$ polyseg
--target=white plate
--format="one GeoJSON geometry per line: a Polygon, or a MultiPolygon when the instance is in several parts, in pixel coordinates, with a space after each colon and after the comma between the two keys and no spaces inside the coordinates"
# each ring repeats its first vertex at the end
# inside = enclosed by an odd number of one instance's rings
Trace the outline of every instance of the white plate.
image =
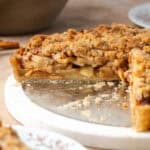
{"type": "Polygon", "coordinates": [[[139,5],[135,7],[134,7],[129,11],[128,16],[131,21],[137,25],[142,26],[140,27],[150,28],[150,3],[147,3],[139,5]]]}
{"type": "Polygon", "coordinates": [[[130,128],[120,127],[115,127],[102,125],[80,121],[65,117],[54,113],[44,109],[41,107],[31,102],[29,98],[25,95],[20,85],[19,84],[17,85],[13,77],[14,76],[10,76],[7,81],[6,83],[5,90],[5,100],[8,110],[16,119],[24,124],[24,125],[44,128],[46,129],[50,129],[61,132],[62,133],[71,137],[77,140],[82,144],[89,146],[104,148],[119,149],[142,150],[140,149],[149,150],[150,148],[150,134],[149,132],[143,133],[138,133],[134,131],[134,130],[130,128]]]}
{"type": "Polygon", "coordinates": [[[36,128],[29,128],[21,126],[12,126],[12,128],[16,131],[20,138],[27,146],[33,150],[87,150],[79,144],[73,140],[59,134],[52,132],[48,132],[50,131],[43,130],[36,128]]]}

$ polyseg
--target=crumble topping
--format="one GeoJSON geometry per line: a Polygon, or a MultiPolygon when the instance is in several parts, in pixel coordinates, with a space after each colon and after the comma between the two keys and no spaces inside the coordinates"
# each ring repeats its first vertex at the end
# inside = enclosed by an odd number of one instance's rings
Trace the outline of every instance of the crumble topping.
{"type": "Polygon", "coordinates": [[[78,31],[74,29],[70,29],[63,33],[58,33],[50,35],[37,35],[32,38],[31,39],[25,48],[21,49],[12,57],[11,62],[13,66],[17,65],[15,72],[17,80],[22,80],[28,78],[32,78],[43,77],[55,79],[70,78],[70,77],[75,79],[79,78],[94,79],[99,79],[109,81],[121,79],[125,82],[126,81],[124,73],[128,68],[128,53],[134,48],[148,49],[145,47],[149,46],[150,36],[150,31],[145,29],[141,29],[134,27],[121,24],[114,24],[110,25],[101,25],[95,28],[78,31]],[[70,76],[66,74],[68,73],[72,74],[70,76]]]}
{"type": "Polygon", "coordinates": [[[0,149],[3,150],[29,150],[29,148],[23,144],[19,138],[14,130],[10,127],[6,127],[2,126],[1,122],[0,124],[0,149]]]}

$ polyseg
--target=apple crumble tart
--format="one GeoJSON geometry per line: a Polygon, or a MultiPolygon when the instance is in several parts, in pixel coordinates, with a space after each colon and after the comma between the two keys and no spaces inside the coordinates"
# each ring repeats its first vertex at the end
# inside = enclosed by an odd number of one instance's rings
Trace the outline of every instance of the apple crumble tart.
{"type": "Polygon", "coordinates": [[[14,130],[10,127],[3,126],[0,122],[0,150],[29,150],[29,148],[23,144],[19,138],[14,130]]]}
{"type": "MultiPolygon", "coordinates": [[[[86,29],[79,31],[74,29],[70,29],[63,33],[58,33],[50,35],[37,35],[32,38],[31,39],[24,48],[20,48],[10,59],[13,69],[14,75],[17,81],[21,82],[22,81],[33,78],[46,78],[54,80],[56,79],[83,80],[83,79],[88,80],[111,81],[120,80],[128,85],[130,82],[131,89],[136,87],[132,86],[134,78],[130,72],[132,67],[133,66],[128,64],[134,62],[134,56],[132,56],[132,53],[136,53],[136,49],[147,50],[150,45],[150,29],[142,29],[135,27],[122,24],[114,24],[110,25],[101,25],[91,29],[86,29]],[[131,53],[130,60],[129,57],[130,52],[131,53]]],[[[147,72],[145,69],[145,75],[147,72]]],[[[139,124],[137,120],[137,124],[139,124]]],[[[149,123],[150,126],[150,120],[149,123]]],[[[135,126],[138,127],[138,125],[135,126]]]]}
{"type": "Polygon", "coordinates": [[[150,46],[142,50],[138,49],[133,49],[129,57],[129,61],[130,69],[131,73],[129,79],[130,77],[130,96],[131,108],[133,120],[133,122],[135,125],[136,130],[141,131],[147,130],[150,129],[150,46]]]}

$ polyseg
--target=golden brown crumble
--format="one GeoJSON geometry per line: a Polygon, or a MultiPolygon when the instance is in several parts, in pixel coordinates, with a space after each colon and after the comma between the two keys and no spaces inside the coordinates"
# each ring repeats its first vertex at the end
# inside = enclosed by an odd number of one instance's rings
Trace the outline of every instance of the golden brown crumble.
{"type": "Polygon", "coordinates": [[[105,80],[119,80],[118,76],[125,81],[124,72],[128,67],[128,53],[131,49],[136,47],[143,48],[149,44],[150,38],[150,31],[145,29],[141,29],[121,24],[113,24],[111,25],[101,25],[95,28],[78,31],[74,29],[70,29],[66,32],[62,33],[58,33],[51,35],[37,35],[32,38],[28,43],[26,47],[18,50],[16,54],[11,58],[11,62],[14,67],[14,72],[16,75],[17,80],[21,80],[32,77],[43,77],[55,79],[68,78],[78,78],[79,76],[85,78],[89,78],[105,80]],[[72,74],[67,77],[67,73],[72,74]]]}
{"type": "Polygon", "coordinates": [[[123,109],[127,109],[129,107],[128,102],[123,102],[122,105],[123,109]]]}
{"type": "Polygon", "coordinates": [[[1,126],[3,125],[1,123],[0,126],[0,150],[29,150],[29,148],[26,148],[28,147],[24,145],[19,138],[14,130],[10,127],[1,126]]]}

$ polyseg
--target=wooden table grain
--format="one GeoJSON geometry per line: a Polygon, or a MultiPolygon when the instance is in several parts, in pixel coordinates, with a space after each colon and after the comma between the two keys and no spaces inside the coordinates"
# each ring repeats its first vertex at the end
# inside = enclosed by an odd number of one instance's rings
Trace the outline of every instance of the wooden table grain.
{"type": "MultiPolygon", "coordinates": [[[[113,0],[115,1],[107,0],[69,0],[66,6],[61,14],[53,24],[47,29],[39,32],[40,33],[44,33],[48,34],[56,32],[62,32],[68,28],[78,28],[76,29],[86,28],[90,27],[95,26],[98,24],[110,23],[114,22],[118,23],[122,23],[131,24],[131,23],[128,18],[128,10],[132,7],[136,5],[144,2],[148,2],[150,0],[113,0]]],[[[7,50],[9,51],[4,51],[0,50],[0,118],[4,123],[15,124],[19,124],[8,112],[5,105],[4,100],[4,85],[7,78],[11,73],[11,68],[9,62],[9,58],[13,51],[7,50]]],[[[34,34],[29,34],[31,35],[9,36],[0,36],[0,39],[3,39],[19,41],[22,46],[27,42],[27,40],[34,34]]],[[[91,150],[95,150],[97,149],[89,148],[87,149],[91,150]]],[[[101,150],[103,149],[99,149],[97,150],[101,150]]]]}

